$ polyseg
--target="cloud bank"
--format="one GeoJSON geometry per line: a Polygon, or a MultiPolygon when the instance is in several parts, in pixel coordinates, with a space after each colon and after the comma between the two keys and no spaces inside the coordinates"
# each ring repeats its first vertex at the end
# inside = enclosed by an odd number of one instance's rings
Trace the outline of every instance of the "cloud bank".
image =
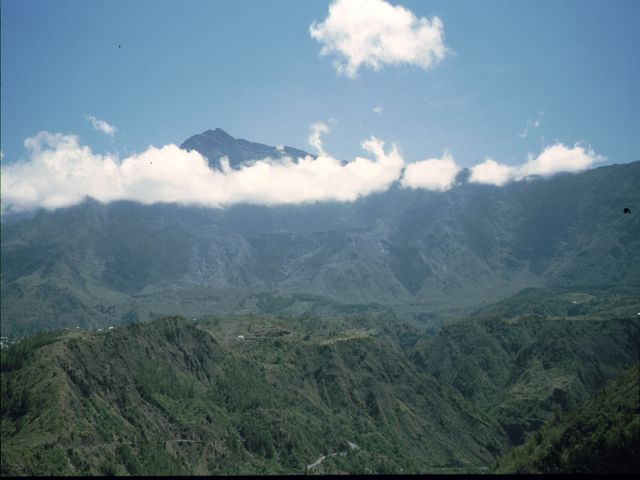
{"type": "Polygon", "coordinates": [[[94,129],[99,132],[109,136],[113,137],[117,131],[116,127],[111,125],[105,121],[97,118],[91,115],[86,114],[85,117],[91,124],[94,129]]]}
{"type": "MultiPolygon", "coordinates": [[[[129,156],[121,160],[115,156],[96,154],[87,146],[81,145],[76,135],[42,132],[24,141],[29,156],[24,160],[1,165],[1,212],[30,210],[36,208],[55,209],[78,204],[88,197],[105,203],[120,200],[136,201],[143,204],[176,203],[217,208],[239,203],[267,205],[300,204],[325,201],[349,202],[373,193],[386,191],[397,181],[402,188],[421,189],[443,192],[452,188],[461,169],[451,154],[446,152],[439,158],[430,158],[406,165],[395,144],[386,149],[384,142],[374,137],[364,140],[360,146],[368,155],[344,162],[333,157],[325,151],[321,136],[330,130],[324,122],[312,125],[308,142],[318,150],[318,155],[295,159],[288,157],[258,159],[232,170],[227,158],[220,159],[220,168],[211,168],[205,158],[196,151],[185,151],[172,144],[159,148],[151,146],[141,153],[129,156]]],[[[546,148],[536,157],[531,156],[519,166],[504,165],[489,159],[471,169],[468,182],[501,186],[509,182],[553,175],[560,172],[580,172],[605,159],[589,147],[579,144],[570,147],[557,143],[546,148]]]]}
{"type": "Polygon", "coordinates": [[[490,158],[472,168],[469,182],[473,183],[486,184],[501,186],[511,181],[519,181],[529,179],[533,177],[548,177],[563,172],[576,173],[588,169],[596,163],[606,160],[606,157],[596,154],[590,147],[577,143],[571,148],[559,143],[547,147],[536,157],[529,155],[527,161],[519,166],[511,166],[498,163],[490,158]]]}
{"type": "Polygon", "coordinates": [[[53,209],[74,205],[90,197],[102,202],[129,200],[147,204],[163,202],[221,207],[237,203],[251,203],[267,205],[305,203],[323,201],[353,201],[360,197],[387,190],[401,175],[404,163],[395,145],[385,150],[383,142],[373,136],[360,144],[371,158],[357,157],[346,164],[324,152],[320,135],[329,130],[325,124],[315,124],[309,141],[317,148],[319,155],[315,158],[309,156],[295,160],[289,157],[261,159],[236,169],[230,169],[228,158],[221,158],[221,170],[210,168],[205,158],[195,151],[185,151],[174,145],[167,145],[161,148],[150,147],[142,153],[130,156],[120,161],[113,156],[94,154],[89,147],[81,145],[77,136],[42,132],[24,141],[29,153],[28,159],[2,166],[1,184],[2,196],[2,210],[20,211],[41,207],[53,209]]]}
{"type": "Polygon", "coordinates": [[[369,67],[376,71],[387,65],[413,65],[427,70],[442,60],[448,52],[444,42],[444,27],[442,21],[435,15],[431,20],[423,17],[417,18],[411,11],[400,5],[394,6],[383,0],[335,0],[330,4],[327,18],[321,23],[313,22],[309,29],[311,37],[322,43],[321,55],[337,54],[338,59],[332,63],[339,74],[345,75],[349,78],[356,78],[360,67],[369,67]]]}

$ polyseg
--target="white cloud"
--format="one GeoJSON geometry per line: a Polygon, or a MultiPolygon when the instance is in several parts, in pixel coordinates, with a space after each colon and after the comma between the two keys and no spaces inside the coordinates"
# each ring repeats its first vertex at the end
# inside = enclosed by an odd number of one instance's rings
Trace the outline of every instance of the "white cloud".
{"type": "Polygon", "coordinates": [[[120,200],[131,200],[146,204],[169,202],[217,207],[240,203],[253,203],[266,205],[307,203],[321,201],[352,201],[372,193],[383,191],[400,178],[404,163],[395,145],[385,151],[383,142],[373,137],[363,142],[362,147],[372,158],[357,157],[345,164],[324,152],[319,135],[328,128],[316,125],[311,139],[320,153],[316,159],[310,156],[296,160],[286,157],[275,159],[265,158],[233,170],[228,167],[228,160],[222,159],[222,170],[210,168],[205,158],[195,151],[185,151],[174,145],[167,145],[161,148],[151,147],[139,154],[130,156],[121,161],[111,156],[94,154],[89,147],[80,145],[78,136],[43,132],[26,140],[25,145],[29,151],[29,159],[1,167],[2,210],[20,211],[40,207],[55,209],[76,204],[89,197],[105,202],[120,200]]]}
{"type": "Polygon", "coordinates": [[[576,173],[587,169],[596,163],[607,159],[597,154],[589,147],[577,143],[572,148],[560,143],[546,147],[536,158],[529,154],[528,160],[523,164],[516,167],[498,163],[490,159],[472,168],[469,182],[474,183],[490,184],[498,186],[502,186],[510,181],[519,181],[538,176],[547,177],[563,172],[576,173]]]}
{"type": "Polygon", "coordinates": [[[442,158],[433,158],[416,162],[406,166],[401,182],[401,186],[414,189],[421,188],[434,191],[444,191],[448,190],[453,186],[455,179],[461,168],[456,163],[453,157],[446,151],[442,158]]]}
{"type": "Polygon", "coordinates": [[[444,42],[444,29],[442,21],[435,15],[431,20],[425,17],[417,18],[411,11],[400,5],[395,6],[383,0],[335,0],[330,4],[327,18],[321,23],[313,22],[309,29],[311,37],[322,43],[321,55],[337,54],[338,59],[334,61],[334,66],[339,73],[355,79],[360,68],[365,66],[377,71],[386,65],[413,65],[427,70],[444,58],[448,50],[444,42]]]}
{"type": "Polygon", "coordinates": [[[468,181],[472,183],[489,184],[499,186],[506,184],[514,178],[514,174],[517,169],[511,166],[501,164],[491,159],[487,159],[482,163],[471,168],[471,174],[468,181]]]}
{"type": "Polygon", "coordinates": [[[373,108],[372,111],[376,114],[381,116],[382,114],[383,116],[383,106],[380,104],[379,104],[373,108]]]}
{"type": "Polygon", "coordinates": [[[119,169],[115,159],[107,156],[94,155],[88,147],[79,145],[77,137],[73,135],[53,134],[46,132],[41,132],[35,136],[24,140],[25,147],[30,150],[30,158],[26,161],[21,161],[2,166],[1,185],[3,210],[8,206],[12,206],[19,210],[43,206],[50,208],[64,207],[80,202],[87,193],[101,201],[108,201],[117,196],[120,189],[119,182],[119,169]]]}
{"type": "Polygon", "coordinates": [[[537,118],[533,119],[528,119],[522,132],[517,135],[521,138],[526,138],[532,130],[539,128],[541,125],[541,118],[544,112],[540,111],[538,114],[537,118]]]}
{"type": "Polygon", "coordinates": [[[97,118],[91,115],[86,114],[85,117],[92,125],[94,129],[106,135],[113,137],[117,131],[116,127],[111,125],[105,121],[97,118]]]}
{"type": "Polygon", "coordinates": [[[560,172],[579,172],[591,167],[594,163],[606,160],[606,158],[597,154],[589,147],[575,143],[573,149],[559,143],[556,144],[545,148],[541,154],[534,158],[530,155],[526,163],[519,168],[518,175],[519,178],[527,178],[533,176],[550,176],[560,172]]]}
{"type": "Polygon", "coordinates": [[[312,146],[317,150],[318,154],[322,155],[325,153],[323,148],[323,144],[321,138],[322,134],[329,133],[330,130],[327,124],[320,122],[311,125],[311,132],[308,138],[308,143],[312,146]]]}

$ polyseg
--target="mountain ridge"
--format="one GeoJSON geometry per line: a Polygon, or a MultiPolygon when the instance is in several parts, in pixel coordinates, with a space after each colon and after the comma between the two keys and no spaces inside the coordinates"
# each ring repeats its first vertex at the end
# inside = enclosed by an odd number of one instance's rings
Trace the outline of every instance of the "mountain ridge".
{"type": "MultiPolygon", "coordinates": [[[[235,205],[220,210],[170,204],[141,205],[129,201],[104,204],[92,201],[57,211],[37,211],[32,217],[3,221],[1,235],[2,331],[13,336],[45,329],[80,326],[96,328],[169,314],[202,315],[240,310],[260,312],[261,296],[270,295],[274,306],[281,295],[296,297],[297,313],[304,309],[304,295],[313,297],[309,307],[332,304],[334,313],[356,304],[366,310],[382,308],[424,327],[437,327],[444,319],[462,315],[530,287],[640,285],[640,217],[622,214],[622,206],[640,204],[640,162],[596,168],[585,172],[513,183],[500,187],[462,183],[445,192],[403,189],[397,186],[350,203],[333,202],[283,206],[235,205]]],[[[221,130],[206,131],[233,143],[220,152],[239,162],[247,155],[259,159],[260,150],[250,151],[256,144],[272,153],[278,149],[235,139],[221,130]]]]}

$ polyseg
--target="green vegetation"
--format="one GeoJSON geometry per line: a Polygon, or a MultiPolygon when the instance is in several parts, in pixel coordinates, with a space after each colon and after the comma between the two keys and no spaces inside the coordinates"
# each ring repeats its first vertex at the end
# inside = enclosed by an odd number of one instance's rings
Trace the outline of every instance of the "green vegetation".
{"type": "MultiPolygon", "coordinates": [[[[622,314],[636,308],[633,291],[551,289],[520,294],[538,301],[510,301],[482,311],[467,319],[448,324],[437,333],[426,335],[407,324],[381,314],[326,318],[312,314],[278,316],[248,315],[202,317],[195,321],[171,317],[98,332],[75,330],[37,335],[2,350],[2,397],[1,450],[3,475],[256,474],[323,473],[483,473],[514,446],[535,440],[540,427],[565,413],[574,412],[605,384],[638,360],[640,340],[640,319],[622,314]],[[562,316],[563,301],[585,305],[581,314],[562,316]],[[531,313],[531,308],[541,308],[544,315],[531,313]],[[610,310],[616,318],[601,319],[610,310]]],[[[601,462],[615,458],[616,447],[605,434],[601,443],[608,449],[601,462]]],[[[635,438],[634,426],[621,428],[620,438],[635,438]]],[[[517,449],[504,466],[522,464],[517,449]]],[[[601,407],[589,407],[595,419],[601,407]]]]}
{"type": "Polygon", "coordinates": [[[343,448],[347,442],[356,442],[363,449],[352,470],[419,472],[450,465],[469,470],[488,463],[494,457],[482,444],[492,442],[497,433],[454,402],[431,378],[419,374],[394,340],[356,320],[323,320],[314,317],[276,318],[251,316],[228,319],[214,318],[195,323],[174,317],[93,334],[69,332],[3,375],[3,379],[2,456],[2,473],[23,475],[48,472],[57,474],[300,473],[320,456],[343,448]]]}
{"type": "Polygon", "coordinates": [[[523,445],[516,448],[499,461],[495,469],[499,473],[540,473],[631,474],[640,472],[640,365],[636,365],[610,383],[600,392],[579,409],[562,415],[557,414],[550,420],[523,445]]]}
{"type": "Polygon", "coordinates": [[[633,364],[639,356],[640,320],[636,314],[640,307],[638,289],[615,289],[582,291],[577,289],[530,289],[508,300],[482,310],[467,320],[448,324],[435,335],[421,340],[412,351],[411,358],[423,370],[433,375],[440,382],[453,388],[483,412],[488,421],[499,424],[514,445],[522,443],[530,433],[539,429],[552,414],[554,408],[566,411],[579,406],[623,369],[633,364]],[[582,299],[583,314],[562,316],[562,312],[574,305],[575,298],[582,299]]]}
{"type": "Polygon", "coordinates": [[[617,286],[608,288],[580,287],[528,288],[509,298],[478,310],[473,316],[477,318],[488,317],[498,318],[517,319],[524,316],[538,316],[550,319],[602,320],[607,319],[634,318],[640,310],[640,287],[625,287],[617,286]]]}
{"type": "Polygon", "coordinates": [[[14,345],[9,349],[4,349],[0,350],[0,366],[2,373],[9,373],[20,368],[24,365],[25,361],[32,357],[35,352],[40,348],[54,342],[62,333],[60,330],[55,332],[43,332],[27,338],[14,345]]]}

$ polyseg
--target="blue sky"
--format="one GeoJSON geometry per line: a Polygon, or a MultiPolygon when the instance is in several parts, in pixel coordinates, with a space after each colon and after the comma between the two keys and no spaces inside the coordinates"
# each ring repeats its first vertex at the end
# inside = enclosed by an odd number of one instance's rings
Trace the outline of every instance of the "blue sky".
{"type": "Polygon", "coordinates": [[[439,156],[447,149],[464,168],[489,157],[506,164],[517,164],[556,141],[569,145],[585,141],[610,164],[640,160],[638,133],[640,129],[640,2],[635,0],[435,1],[390,1],[411,10],[416,17],[441,18],[448,53],[444,59],[426,70],[414,65],[386,65],[378,71],[362,67],[356,79],[338,74],[332,65],[335,55],[320,56],[321,43],[310,36],[309,25],[327,19],[329,2],[322,0],[112,1],[60,0],[2,0],[1,28],[2,162],[6,165],[25,157],[24,140],[43,130],[76,135],[95,152],[116,152],[120,157],[145,150],[149,145],[179,144],[193,134],[220,126],[232,135],[273,145],[282,144],[313,150],[306,144],[311,123],[327,122],[332,132],[324,137],[324,147],[334,156],[347,159],[361,153],[360,142],[371,135],[398,146],[407,163],[439,156]],[[92,115],[118,128],[112,138],[94,130],[85,115],[92,115]],[[372,111],[381,105],[382,115],[372,111]]]}

